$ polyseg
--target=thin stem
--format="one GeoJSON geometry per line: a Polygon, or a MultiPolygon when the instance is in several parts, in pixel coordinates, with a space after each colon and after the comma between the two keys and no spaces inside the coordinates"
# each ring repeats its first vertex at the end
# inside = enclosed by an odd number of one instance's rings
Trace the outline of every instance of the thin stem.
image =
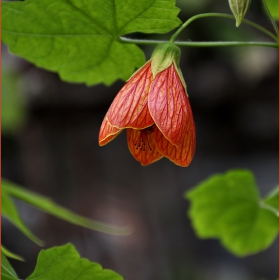
{"type": "Polygon", "coordinates": [[[275,31],[277,35],[278,36],[279,36],[278,29],[278,28],[274,19],[269,9],[268,8],[267,4],[266,4],[265,0],[262,0],[263,5],[265,9],[267,15],[272,24],[275,31]]]}
{"type": "MultiPolygon", "coordinates": [[[[278,48],[278,43],[264,42],[240,42],[236,41],[220,42],[202,42],[182,41],[175,41],[174,43],[179,46],[198,47],[216,47],[237,46],[262,46],[267,47],[278,48]]],[[[120,37],[120,41],[123,42],[128,43],[132,43],[146,45],[153,45],[165,42],[169,42],[168,41],[160,40],[151,40],[133,39],[124,37],[120,37]]]]}
{"type": "MultiPolygon", "coordinates": [[[[197,19],[207,17],[222,17],[231,19],[235,20],[235,17],[231,15],[227,14],[217,13],[206,13],[204,14],[200,14],[192,17],[188,20],[171,36],[170,41],[170,42],[174,42],[177,37],[182,31],[185,28],[192,22],[197,19]]],[[[278,37],[276,36],[271,32],[259,25],[255,23],[245,19],[244,18],[243,22],[249,25],[250,25],[266,34],[272,38],[277,42],[278,42],[278,37]]]]}
{"type": "Polygon", "coordinates": [[[255,28],[261,31],[269,36],[273,39],[278,43],[278,38],[279,40],[278,36],[276,36],[271,32],[265,28],[253,22],[246,19],[243,19],[243,22],[249,25],[250,25],[255,28]]]}

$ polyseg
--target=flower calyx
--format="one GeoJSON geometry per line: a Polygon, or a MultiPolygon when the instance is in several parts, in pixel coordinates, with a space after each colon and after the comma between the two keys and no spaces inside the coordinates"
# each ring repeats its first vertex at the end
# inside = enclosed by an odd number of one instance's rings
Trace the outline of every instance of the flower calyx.
{"type": "Polygon", "coordinates": [[[181,53],[180,48],[173,43],[167,42],[159,44],[158,44],[152,54],[151,59],[151,68],[153,76],[153,78],[155,78],[157,74],[167,69],[173,62],[176,69],[185,88],[186,88],[186,85],[184,80],[180,69],[179,64],[181,53]]]}

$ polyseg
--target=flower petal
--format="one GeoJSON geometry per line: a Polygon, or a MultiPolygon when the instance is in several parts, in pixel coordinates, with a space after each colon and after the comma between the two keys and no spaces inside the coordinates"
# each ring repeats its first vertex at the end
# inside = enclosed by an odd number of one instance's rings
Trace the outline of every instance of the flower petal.
{"type": "Polygon", "coordinates": [[[100,131],[99,134],[99,144],[100,146],[104,146],[105,145],[116,137],[121,131],[121,130],[112,126],[111,125],[108,121],[107,114],[106,115],[101,125],[100,131]]]}
{"type": "Polygon", "coordinates": [[[173,63],[168,68],[158,74],[153,81],[150,89],[150,93],[148,99],[148,106],[152,117],[155,123],[165,137],[175,146],[180,146],[183,142],[187,124],[187,120],[192,117],[191,111],[186,91],[182,83],[176,68],[173,63]]]}
{"type": "Polygon", "coordinates": [[[152,81],[151,63],[149,60],[142,68],[135,73],[119,92],[115,98],[108,111],[108,120],[111,124],[111,125],[120,129],[125,128],[143,129],[152,125],[154,122],[149,112],[147,102],[148,104],[148,95],[150,86],[152,81]]]}
{"type": "Polygon", "coordinates": [[[194,122],[193,121],[189,121],[182,145],[181,144],[178,148],[170,143],[158,129],[155,130],[155,141],[156,147],[160,153],[161,153],[166,157],[176,164],[181,166],[184,167],[188,166],[192,160],[194,155],[196,143],[194,122]]]}
{"type": "Polygon", "coordinates": [[[155,144],[155,133],[146,134],[144,131],[131,129],[127,129],[127,136],[128,146],[130,151],[137,161],[141,162],[142,166],[148,165],[162,158],[163,156],[162,154],[157,151],[155,144]]]}

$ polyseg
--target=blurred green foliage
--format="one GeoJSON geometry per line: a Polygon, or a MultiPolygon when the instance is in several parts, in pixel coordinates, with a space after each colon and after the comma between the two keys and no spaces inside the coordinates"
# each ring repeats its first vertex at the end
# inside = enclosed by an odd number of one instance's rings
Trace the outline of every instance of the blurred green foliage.
{"type": "MultiPolygon", "coordinates": [[[[278,233],[278,215],[277,217],[278,208],[273,208],[274,203],[270,203],[270,207],[266,203],[266,198],[264,201],[260,198],[253,174],[249,171],[245,170],[232,170],[224,174],[214,175],[199,184],[191,190],[186,192],[185,196],[191,203],[189,214],[190,219],[197,234],[200,238],[219,238],[221,242],[229,251],[238,256],[244,256],[257,253],[269,247],[275,239],[278,233]]],[[[275,201],[277,194],[273,194],[268,201],[275,201]]]]}
{"type": "Polygon", "coordinates": [[[266,3],[270,12],[275,19],[278,20],[279,18],[279,1],[277,0],[265,0],[266,3]]]}
{"type": "Polygon", "coordinates": [[[266,204],[271,206],[275,208],[276,209],[278,209],[279,205],[279,188],[278,186],[269,194],[268,194],[264,201],[266,204]]]}
{"type": "Polygon", "coordinates": [[[19,215],[15,206],[12,202],[11,198],[15,198],[20,200],[38,209],[56,217],[76,225],[106,233],[110,234],[119,235],[127,235],[131,233],[131,228],[127,227],[119,227],[92,220],[79,215],[57,204],[50,199],[41,195],[35,193],[23,188],[14,183],[8,181],[2,178],[2,192],[3,190],[2,199],[3,209],[2,214],[5,216],[16,226],[28,237],[40,246],[41,241],[34,237],[25,226],[19,217],[19,215]]]}
{"type": "Polygon", "coordinates": [[[22,220],[16,207],[12,199],[7,192],[7,187],[8,183],[4,180],[2,180],[2,215],[5,217],[25,235],[34,242],[39,245],[43,245],[43,242],[34,235],[25,224],[22,220]]]}
{"type": "Polygon", "coordinates": [[[16,273],[3,253],[2,251],[1,262],[1,279],[4,280],[17,280],[19,279],[16,273]]]}
{"type": "Polygon", "coordinates": [[[26,114],[25,105],[23,101],[22,94],[20,91],[20,87],[18,87],[18,77],[14,72],[3,67],[2,72],[2,132],[10,134],[12,133],[16,133],[23,124],[26,119],[26,114]]]}
{"type": "Polygon", "coordinates": [[[1,247],[2,252],[6,257],[14,259],[21,261],[24,261],[24,258],[12,252],[6,248],[2,246],[1,247]]]}

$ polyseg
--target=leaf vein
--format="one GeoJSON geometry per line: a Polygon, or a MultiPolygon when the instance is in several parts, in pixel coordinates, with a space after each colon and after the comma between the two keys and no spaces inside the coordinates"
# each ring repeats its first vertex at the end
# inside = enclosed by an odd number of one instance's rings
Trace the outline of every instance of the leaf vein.
{"type": "Polygon", "coordinates": [[[125,24],[119,32],[120,36],[121,34],[123,29],[133,21],[139,17],[152,7],[156,2],[158,0],[154,0],[148,8],[140,13],[132,19],[125,24]]]}
{"type": "Polygon", "coordinates": [[[112,37],[112,35],[98,34],[46,34],[30,33],[14,32],[9,30],[3,29],[2,28],[2,32],[16,35],[29,36],[47,37],[92,37],[100,37],[98,36],[105,37],[112,37]]]}
{"type": "Polygon", "coordinates": [[[113,36],[114,36],[113,34],[110,33],[112,32],[105,27],[99,22],[86,13],[82,10],[76,7],[72,2],[68,0],[63,0],[67,3],[74,9],[87,18],[93,23],[105,31],[109,34],[110,34],[113,36]]]}
{"type": "Polygon", "coordinates": [[[34,278],[33,276],[33,278],[29,278],[29,280],[37,279],[42,277],[42,275],[45,275],[57,261],[63,257],[63,255],[64,255],[70,251],[71,249],[70,245],[61,255],[57,255],[57,258],[50,264],[48,268],[45,269],[44,273],[43,273],[40,275],[34,278]]]}

